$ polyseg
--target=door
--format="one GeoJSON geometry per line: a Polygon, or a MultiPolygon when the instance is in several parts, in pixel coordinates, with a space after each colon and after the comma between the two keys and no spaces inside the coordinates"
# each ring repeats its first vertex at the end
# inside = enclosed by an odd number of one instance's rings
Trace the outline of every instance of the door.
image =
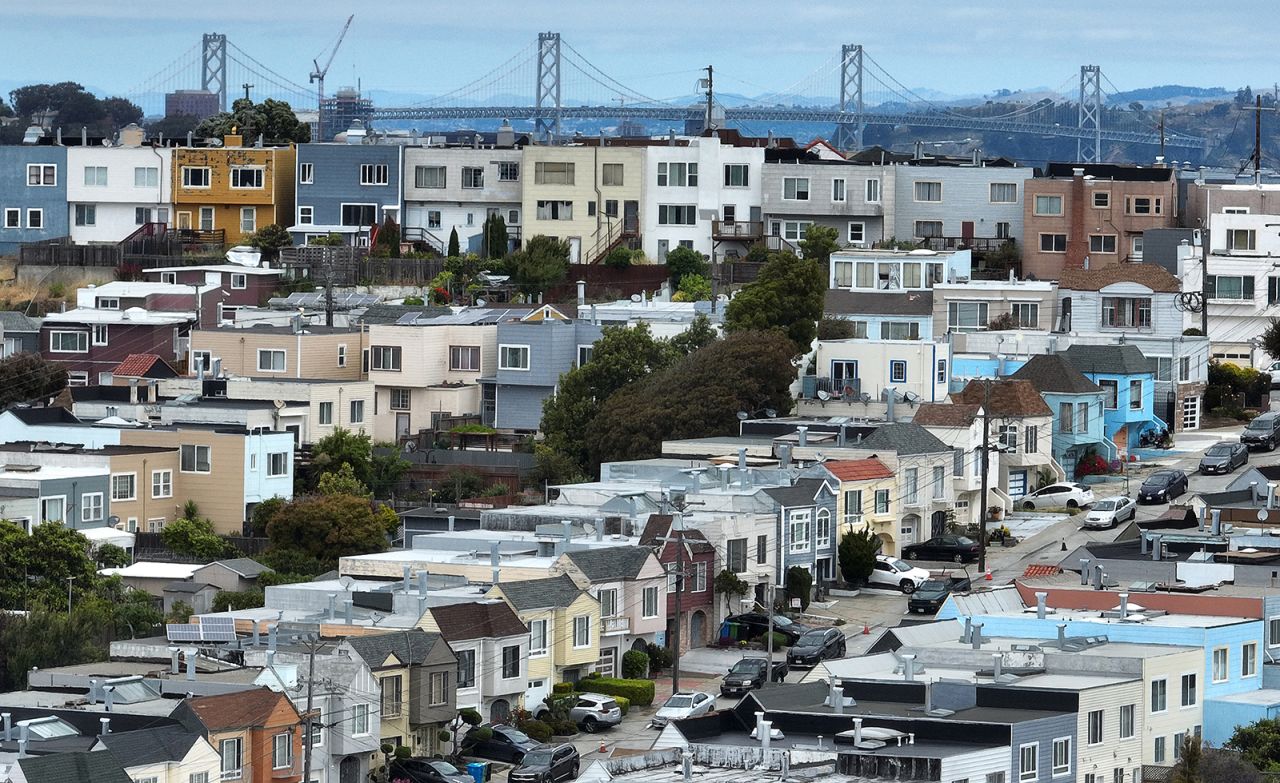
{"type": "Polygon", "coordinates": [[[176,213],[177,223],[177,228],[180,229],[187,230],[191,229],[192,213],[188,211],[181,211],[176,213]]]}
{"type": "Polygon", "coordinates": [[[625,200],[623,207],[624,211],[623,216],[623,228],[624,232],[631,234],[637,233],[639,229],[638,216],[638,200],[625,200]]]}
{"type": "Polygon", "coordinates": [[[602,677],[616,677],[617,647],[609,647],[607,648],[601,648],[597,667],[602,677]]]}
{"type": "Polygon", "coordinates": [[[731,225],[736,222],[736,205],[722,205],[722,218],[724,224],[731,225]]]}
{"type": "Polygon", "coordinates": [[[1188,397],[1183,399],[1182,412],[1182,430],[1194,430],[1199,428],[1200,410],[1200,397],[1188,397]]]}
{"type": "Polygon", "coordinates": [[[500,724],[506,722],[510,714],[510,703],[504,699],[497,699],[491,704],[490,711],[490,722],[494,724],[500,724]]]}
{"type": "Polygon", "coordinates": [[[974,237],[975,225],[973,221],[963,221],[961,225],[961,236],[964,244],[969,245],[971,244],[974,237]]]}
{"type": "Polygon", "coordinates": [[[406,438],[410,435],[410,414],[406,412],[396,413],[396,437],[398,442],[406,438]]]}
{"type": "Polygon", "coordinates": [[[1028,488],[1027,484],[1028,480],[1028,474],[1026,470],[1009,471],[1008,490],[1011,497],[1018,498],[1027,494],[1028,488]]]}
{"type": "Polygon", "coordinates": [[[569,260],[571,264],[576,264],[581,263],[581,237],[569,237],[568,242],[570,251],[569,260]]]}
{"type": "Polygon", "coordinates": [[[669,251],[670,243],[668,239],[659,239],[657,245],[657,250],[658,260],[661,262],[665,262],[669,251]]]}
{"type": "Polygon", "coordinates": [[[704,612],[699,610],[692,613],[690,617],[688,647],[693,648],[700,647],[704,644],[706,621],[704,612]]]}
{"type": "Polygon", "coordinates": [[[339,783],[357,783],[360,779],[360,764],[359,759],[355,756],[347,756],[340,761],[339,772],[339,783]]]}
{"type": "Polygon", "coordinates": [[[943,511],[934,511],[931,517],[931,536],[938,536],[945,533],[947,522],[947,512],[943,511]]]}
{"type": "Polygon", "coordinates": [[[857,392],[858,366],[857,360],[833,360],[831,364],[831,375],[833,383],[833,391],[838,394],[843,394],[847,384],[853,392],[857,392]]]}

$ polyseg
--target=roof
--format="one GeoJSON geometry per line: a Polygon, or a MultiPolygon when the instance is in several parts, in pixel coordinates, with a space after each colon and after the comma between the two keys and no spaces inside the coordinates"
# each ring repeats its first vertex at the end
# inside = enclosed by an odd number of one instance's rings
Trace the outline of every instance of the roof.
{"type": "Polygon", "coordinates": [[[403,664],[407,666],[420,665],[427,660],[436,644],[442,638],[441,634],[413,629],[380,634],[351,637],[346,640],[353,651],[371,667],[381,666],[389,656],[394,655],[403,664]]]}
{"type": "Polygon", "coordinates": [[[636,579],[644,565],[653,555],[649,548],[638,546],[620,546],[567,552],[566,556],[592,582],[636,579]]]}
{"type": "Polygon", "coordinates": [[[1075,169],[1083,169],[1084,174],[1098,179],[1108,179],[1118,181],[1142,181],[1157,182],[1173,180],[1175,172],[1174,168],[1149,168],[1130,165],[1108,164],[1093,164],[1062,162],[1056,163],[1050,162],[1046,168],[1046,177],[1073,177],[1075,169]]]}
{"type": "Polygon", "coordinates": [[[794,484],[788,487],[767,487],[764,491],[782,506],[791,508],[803,506],[813,505],[821,487],[827,483],[822,479],[807,478],[797,479],[794,484]]]}
{"type": "Polygon", "coordinates": [[[833,476],[842,481],[855,481],[891,478],[895,473],[876,457],[861,459],[828,461],[823,465],[833,476]]]}
{"type": "Polygon", "coordinates": [[[16,311],[0,311],[0,331],[17,333],[22,332],[38,332],[40,328],[39,320],[30,318],[24,313],[16,311]]]}
{"type": "Polygon", "coordinates": [[[913,422],[889,423],[881,425],[870,435],[862,441],[861,448],[872,450],[891,450],[901,456],[920,454],[950,453],[952,449],[946,445],[922,426],[913,422]]]}
{"type": "Polygon", "coordinates": [[[100,736],[99,740],[122,765],[134,766],[166,762],[179,762],[186,757],[193,745],[200,739],[200,735],[182,726],[173,725],[125,732],[115,732],[100,736]]]}
{"type": "Polygon", "coordinates": [[[174,593],[195,594],[207,589],[219,589],[215,586],[208,583],[189,581],[173,581],[163,586],[162,591],[168,593],[174,593]]]}
{"type": "Polygon", "coordinates": [[[855,291],[830,289],[825,294],[824,313],[847,314],[917,315],[922,316],[931,315],[933,311],[933,293],[929,291],[911,291],[899,293],[855,291]]]}
{"type": "Polygon", "coordinates": [[[1027,380],[999,379],[989,384],[989,397],[983,381],[971,380],[962,391],[952,394],[952,401],[985,406],[990,415],[1001,417],[1051,416],[1052,412],[1038,392],[1034,384],[1027,380]]]}
{"type": "Polygon", "coordinates": [[[27,783],[127,783],[133,783],[121,763],[112,753],[76,751],[21,758],[17,762],[27,783]]]}
{"type": "Polygon", "coordinates": [[[1049,576],[1054,576],[1063,573],[1063,569],[1060,566],[1047,564],[1032,564],[1027,566],[1023,574],[1023,578],[1035,578],[1049,576]]]}
{"type": "Polygon", "coordinates": [[[526,634],[528,629],[506,602],[499,600],[485,600],[468,603],[450,604],[431,608],[430,612],[442,636],[449,642],[480,638],[499,638],[526,634]]]}
{"type": "Polygon", "coordinates": [[[515,581],[499,585],[503,595],[517,611],[522,611],[554,607],[559,608],[569,607],[583,592],[567,574],[549,578],[515,581]]]}
{"type": "Polygon", "coordinates": [[[177,377],[178,372],[157,354],[131,354],[118,364],[112,374],[117,377],[152,378],[170,378],[177,377]]]}
{"type": "Polygon", "coordinates": [[[1060,353],[1082,373],[1101,373],[1127,375],[1140,374],[1155,374],[1154,362],[1146,357],[1137,346],[1131,344],[1109,345],[1090,345],[1076,344],[1060,353]]]}
{"type": "Polygon", "coordinates": [[[922,403],[916,412],[912,421],[922,426],[948,427],[961,428],[970,426],[978,415],[980,411],[980,406],[975,404],[959,403],[922,403]]]}
{"type": "Polygon", "coordinates": [[[384,304],[372,304],[357,318],[359,322],[367,325],[376,324],[395,324],[404,316],[410,314],[417,314],[425,318],[450,314],[450,309],[446,307],[394,305],[384,304]]]}
{"type": "Polygon", "coordinates": [[[234,558],[215,561],[209,565],[219,565],[245,578],[254,578],[266,572],[272,571],[272,569],[251,558],[234,558]]]}
{"type": "Polygon", "coordinates": [[[1059,277],[1059,289],[1097,291],[1114,284],[1125,282],[1137,283],[1159,293],[1179,293],[1181,289],[1180,280],[1164,268],[1153,264],[1137,263],[1123,263],[1096,269],[1064,268],[1059,277]]]}
{"type": "Polygon", "coordinates": [[[284,695],[264,687],[262,688],[212,696],[190,698],[183,704],[207,730],[213,731],[265,725],[271,714],[282,702],[292,709],[292,705],[284,695]]]}
{"type": "Polygon", "coordinates": [[[1061,354],[1036,354],[1022,367],[1012,374],[1011,378],[1030,381],[1040,393],[1095,394],[1101,392],[1101,388],[1087,378],[1061,354]]]}
{"type": "Polygon", "coordinates": [[[188,312],[150,310],[134,307],[123,310],[81,308],[46,314],[43,325],[53,328],[63,324],[81,324],[86,325],[99,323],[162,326],[183,324],[195,319],[194,313],[188,312]]]}
{"type": "Polygon", "coordinates": [[[142,578],[176,580],[187,580],[191,578],[196,570],[203,567],[199,564],[175,563],[151,561],[137,561],[126,567],[100,569],[99,574],[106,576],[120,576],[126,578],[142,578]]]}
{"type": "MultiPolygon", "coordinates": [[[[664,547],[668,542],[663,539],[672,537],[672,527],[674,520],[671,515],[659,514],[650,514],[639,539],[639,545],[650,547],[664,547]]],[[[686,529],[683,534],[684,542],[687,549],[691,554],[703,554],[716,552],[714,546],[708,542],[702,531],[694,529],[686,529]]]]}
{"type": "Polygon", "coordinates": [[[9,408],[8,412],[27,425],[56,424],[81,424],[81,420],[76,417],[66,408],[58,407],[32,408],[16,408],[9,408]]]}

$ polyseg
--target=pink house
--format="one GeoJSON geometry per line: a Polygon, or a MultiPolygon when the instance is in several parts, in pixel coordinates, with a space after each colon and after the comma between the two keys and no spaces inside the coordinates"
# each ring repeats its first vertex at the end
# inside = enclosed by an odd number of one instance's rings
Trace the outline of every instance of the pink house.
{"type": "Polygon", "coordinates": [[[668,581],[665,570],[652,550],[646,547],[628,545],[624,546],[587,549],[567,552],[558,560],[554,571],[569,575],[577,585],[599,600],[601,617],[600,640],[600,656],[595,669],[603,676],[621,676],[622,655],[629,650],[642,650],[650,643],[659,643],[659,635],[667,629],[668,605],[667,599],[668,581]]]}

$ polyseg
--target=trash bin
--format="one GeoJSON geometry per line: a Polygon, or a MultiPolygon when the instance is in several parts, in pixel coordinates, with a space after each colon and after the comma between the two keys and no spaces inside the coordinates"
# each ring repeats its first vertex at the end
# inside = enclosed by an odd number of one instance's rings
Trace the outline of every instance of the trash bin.
{"type": "Polygon", "coordinates": [[[485,783],[486,777],[486,770],[487,764],[475,762],[471,762],[466,765],[468,774],[470,775],[475,783],[485,783]]]}

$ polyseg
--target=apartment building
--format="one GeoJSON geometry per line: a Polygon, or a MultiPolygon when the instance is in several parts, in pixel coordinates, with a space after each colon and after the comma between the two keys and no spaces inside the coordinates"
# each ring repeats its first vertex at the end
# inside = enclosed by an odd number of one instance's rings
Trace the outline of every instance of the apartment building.
{"type": "MultiPolygon", "coordinates": [[[[641,211],[646,193],[646,147],[574,144],[566,146],[530,146],[523,150],[523,178],[521,198],[524,239],[539,235],[554,237],[569,244],[571,263],[594,263],[622,241],[640,239],[640,227],[655,219],[641,211]]],[[[686,166],[683,187],[690,188],[686,166]]]]}
{"type": "Polygon", "coordinates": [[[261,227],[271,224],[289,227],[294,219],[296,149],[292,147],[245,147],[243,135],[234,134],[225,136],[222,147],[177,147],[172,152],[174,216],[177,228],[204,231],[223,231],[227,243],[238,244],[261,227]]]}
{"type": "Polygon", "coordinates": [[[190,342],[191,359],[188,373],[193,376],[202,372],[213,376],[215,366],[219,368],[218,374],[239,378],[253,378],[267,380],[291,379],[357,381],[365,377],[362,366],[367,336],[362,329],[303,324],[287,327],[261,325],[245,328],[223,326],[192,330],[190,342]]]}
{"type": "Polygon", "coordinates": [[[970,280],[962,283],[942,282],[933,286],[933,336],[938,337],[948,333],[985,331],[993,320],[1011,316],[1016,329],[1040,330],[1049,331],[1057,328],[1058,285],[1050,281],[1010,280],[970,280]]]}
{"type": "Polygon", "coordinates": [[[192,312],[149,311],[141,308],[113,309],[78,308],[68,311],[49,314],[44,320],[41,331],[41,354],[46,360],[67,368],[69,385],[76,386],[111,382],[115,368],[128,357],[140,353],[153,354],[179,365],[185,361],[185,334],[193,318],[192,312]]]}
{"type": "Polygon", "coordinates": [[[795,251],[810,225],[823,225],[836,229],[838,243],[843,247],[866,248],[893,236],[896,181],[891,167],[862,164],[851,161],[823,159],[815,152],[781,148],[766,149],[763,167],[762,208],[768,236],[782,240],[779,246],[795,251]]]}
{"type": "Polygon", "coordinates": [[[405,147],[399,144],[355,143],[312,143],[297,146],[296,187],[296,213],[288,215],[280,224],[288,227],[295,245],[304,245],[315,239],[338,233],[348,244],[367,247],[378,228],[386,218],[400,224],[405,147]]]}
{"type": "Polygon", "coordinates": [[[70,236],[75,244],[118,243],[148,223],[170,224],[172,204],[172,148],[144,144],[144,132],[132,125],[121,130],[119,146],[75,146],[66,148],[68,175],[66,190],[70,236]]]}
{"type": "Polygon", "coordinates": [[[0,254],[16,256],[21,243],[38,242],[70,235],[67,201],[67,147],[52,145],[7,145],[0,148],[0,208],[2,215],[0,222],[0,254]]]}
{"type": "Polygon", "coordinates": [[[494,145],[467,147],[415,146],[406,148],[404,154],[404,215],[403,242],[421,241],[440,252],[446,251],[451,233],[457,231],[461,251],[496,257],[519,246],[523,229],[522,189],[533,170],[525,171],[525,156],[507,125],[505,131],[499,130],[494,145]],[[509,245],[504,249],[491,250],[484,247],[483,225],[489,214],[499,214],[507,227],[509,245]]]}
{"type": "Polygon", "coordinates": [[[891,236],[901,240],[922,241],[931,249],[942,250],[966,247],[982,252],[995,250],[1009,240],[1017,241],[1024,236],[1024,205],[1028,181],[1034,177],[1035,169],[1016,165],[1002,159],[991,161],[978,160],[956,165],[926,158],[890,167],[888,171],[894,179],[895,198],[891,236]]]}
{"type": "Polygon", "coordinates": [[[946,398],[950,384],[951,346],[946,340],[918,339],[886,339],[882,337],[818,341],[814,361],[818,374],[818,385],[834,396],[856,401],[861,398],[869,402],[888,402],[891,397],[898,403],[909,407],[924,402],[939,402],[946,398]]]}
{"type": "Polygon", "coordinates": [[[302,775],[302,717],[287,696],[264,687],[256,689],[187,699],[178,704],[173,715],[182,725],[203,735],[221,757],[222,780],[242,780],[246,783],[299,783],[302,775]]]}

